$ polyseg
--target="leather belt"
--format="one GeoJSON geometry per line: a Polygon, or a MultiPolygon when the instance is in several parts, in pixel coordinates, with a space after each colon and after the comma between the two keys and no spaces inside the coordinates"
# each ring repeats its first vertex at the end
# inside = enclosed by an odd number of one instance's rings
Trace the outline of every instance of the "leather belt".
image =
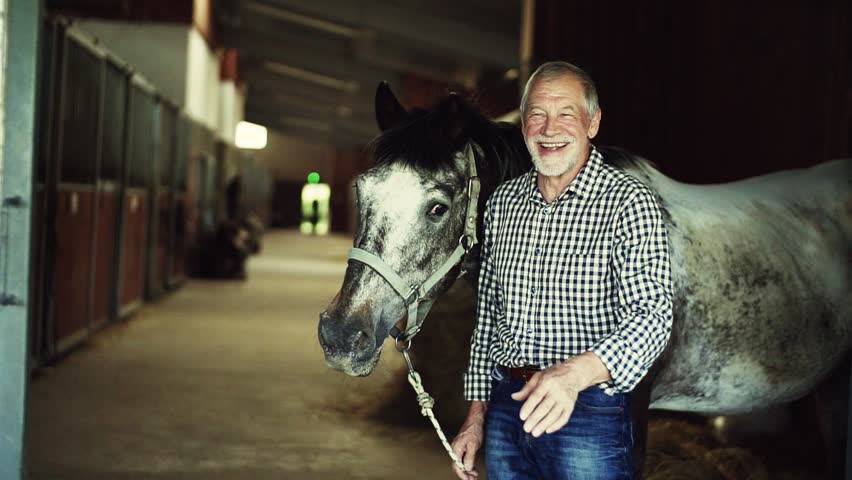
{"type": "Polygon", "coordinates": [[[542,368],[538,366],[510,367],[500,366],[510,377],[522,379],[526,382],[536,373],[540,372],[542,368]]]}

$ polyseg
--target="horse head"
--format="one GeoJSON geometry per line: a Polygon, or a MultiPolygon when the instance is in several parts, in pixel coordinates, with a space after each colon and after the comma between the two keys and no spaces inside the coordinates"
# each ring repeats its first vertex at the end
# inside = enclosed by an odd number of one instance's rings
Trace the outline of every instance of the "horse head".
{"type": "Polygon", "coordinates": [[[515,155],[510,153],[523,143],[517,128],[494,123],[475,112],[460,96],[452,94],[438,102],[433,109],[405,110],[386,84],[380,84],[375,101],[377,122],[382,132],[370,147],[372,166],[356,178],[358,220],[353,249],[341,289],[320,317],[318,335],[328,365],[350,375],[365,376],[371,373],[379,359],[384,341],[393,327],[411,313],[412,299],[427,310],[436,297],[447,290],[463,269],[478,270],[478,248],[459,248],[472,246],[469,239],[481,226],[479,214],[488,195],[508,173],[519,173],[519,168],[509,164],[515,155]],[[471,197],[471,176],[481,177],[481,194],[471,197]]]}

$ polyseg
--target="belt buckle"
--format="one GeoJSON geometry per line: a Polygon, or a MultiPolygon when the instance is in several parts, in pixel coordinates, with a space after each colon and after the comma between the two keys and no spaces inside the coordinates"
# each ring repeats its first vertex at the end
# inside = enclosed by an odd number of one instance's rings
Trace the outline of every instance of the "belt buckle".
{"type": "Polygon", "coordinates": [[[528,383],[532,376],[542,371],[542,369],[540,366],[536,366],[533,368],[526,366],[523,369],[522,377],[525,383],[528,383]]]}

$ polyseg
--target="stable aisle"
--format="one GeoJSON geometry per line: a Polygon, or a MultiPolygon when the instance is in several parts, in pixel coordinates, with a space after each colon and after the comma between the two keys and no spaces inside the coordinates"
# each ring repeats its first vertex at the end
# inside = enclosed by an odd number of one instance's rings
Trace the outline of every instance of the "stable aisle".
{"type": "MultiPolygon", "coordinates": [[[[270,232],[264,238],[264,253],[250,261],[248,281],[189,281],[183,288],[155,304],[147,305],[131,319],[108,328],[54,367],[44,369],[30,382],[26,460],[30,480],[112,480],[325,479],[452,478],[449,462],[431,430],[401,427],[371,420],[364,412],[373,409],[377,398],[399,386],[400,358],[386,353],[375,373],[367,378],[350,378],[326,368],[316,335],[318,315],[340,287],[351,237],[307,237],[294,232],[270,232]]],[[[421,418],[412,422],[425,426],[421,418]]]]}

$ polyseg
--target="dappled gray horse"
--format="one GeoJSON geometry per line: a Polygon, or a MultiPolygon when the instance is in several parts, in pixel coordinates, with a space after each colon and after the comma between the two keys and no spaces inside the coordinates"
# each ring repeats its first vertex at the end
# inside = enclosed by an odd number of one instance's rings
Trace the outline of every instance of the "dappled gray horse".
{"type": "MultiPolygon", "coordinates": [[[[852,320],[852,160],[837,160],[803,170],[786,171],[726,184],[702,186],[682,184],[666,177],[645,160],[616,149],[601,149],[605,161],[640,179],[654,191],[665,217],[670,242],[674,295],[674,326],[669,346],[634,393],[635,464],[640,470],[644,460],[648,407],[706,414],[733,414],[792,401],[814,391],[820,394],[823,434],[841,453],[845,442],[852,320]]],[[[487,120],[453,94],[432,109],[406,112],[386,86],[380,85],[376,98],[377,119],[383,133],[373,145],[374,166],[356,179],[359,218],[354,247],[375,256],[409,285],[420,286],[456,251],[463,235],[468,199],[471,160],[483,185],[477,202],[479,211],[499,183],[532,168],[518,127],[487,120]]],[[[377,364],[385,338],[397,322],[403,322],[410,300],[365,262],[350,260],[340,292],[320,316],[319,339],[329,366],[351,375],[367,376],[377,364]]],[[[425,305],[447,290],[462,270],[475,277],[478,270],[478,250],[474,247],[428,291],[419,292],[425,305]]]]}

